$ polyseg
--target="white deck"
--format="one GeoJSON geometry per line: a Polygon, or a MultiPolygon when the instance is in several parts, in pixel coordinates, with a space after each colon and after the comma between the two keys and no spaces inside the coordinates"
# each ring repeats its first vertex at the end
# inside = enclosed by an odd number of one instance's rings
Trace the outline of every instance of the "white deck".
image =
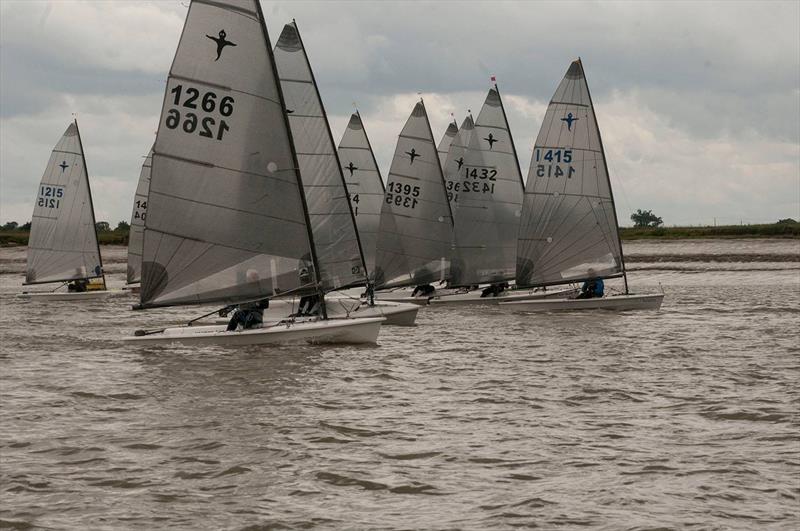
{"type": "Polygon", "coordinates": [[[664,294],[629,294],[588,299],[552,299],[525,301],[519,301],[501,302],[499,306],[513,310],[533,312],[560,311],[593,310],[610,310],[614,311],[631,310],[655,310],[659,309],[664,298],[664,294]]]}
{"type": "Polygon", "coordinates": [[[252,329],[228,332],[225,325],[189,326],[167,328],[162,331],[144,335],[123,337],[123,340],[135,343],[162,345],[176,343],[187,345],[206,345],[239,346],[265,344],[308,343],[376,344],[383,317],[374,318],[313,320],[280,323],[252,329]]]}

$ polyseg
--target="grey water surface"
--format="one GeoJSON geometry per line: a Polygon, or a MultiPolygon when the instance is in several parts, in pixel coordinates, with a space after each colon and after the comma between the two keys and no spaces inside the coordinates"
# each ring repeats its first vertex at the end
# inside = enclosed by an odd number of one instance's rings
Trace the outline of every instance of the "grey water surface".
{"type": "MultiPolygon", "coordinates": [[[[377,347],[329,346],[224,348],[146,347],[119,342],[121,334],[203,314],[205,307],[131,312],[132,297],[76,303],[18,301],[26,249],[0,248],[0,527],[64,529],[504,529],[519,526],[546,529],[799,529],[800,516],[800,242],[789,240],[715,240],[625,243],[633,290],[667,292],[659,312],[525,314],[494,307],[429,307],[420,311],[416,328],[383,327],[377,347]]],[[[112,286],[124,283],[125,248],[102,247],[112,286]]]]}

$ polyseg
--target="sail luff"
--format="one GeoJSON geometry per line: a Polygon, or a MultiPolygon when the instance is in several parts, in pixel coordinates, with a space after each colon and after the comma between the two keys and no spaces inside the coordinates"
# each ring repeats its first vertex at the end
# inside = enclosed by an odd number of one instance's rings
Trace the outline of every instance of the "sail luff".
{"type": "Polygon", "coordinates": [[[82,141],[78,124],[77,117],[74,121],[76,128],[78,142],[80,146],[80,150],[83,166],[87,177],[86,181],[92,224],[94,231],[95,240],[100,270],[103,281],[103,289],[106,289],[106,283],[105,274],[102,261],[102,256],[100,252],[99,241],[97,235],[97,228],[90,183],[88,177],[88,167],[85,158],[85,152],[83,148],[82,141]]]}
{"type": "MultiPolygon", "coordinates": [[[[587,82],[586,87],[590,108],[595,116],[594,123],[598,137],[600,148],[605,170],[611,202],[612,209],[614,216],[614,229],[616,233],[624,282],[625,293],[628,294],[629,292],[624,256],[624,252],[621,240],[621,236],[619,230],[619,224],[610,177],[601,134],[599,128],[589,87],[587,82]]],[[[585,73],[580,56],[577,61],[585,78],[585,73]]]]}
{"type": "MultiPolygon", "coordinates": [[[[441,164],[440,162],[438,165],[438,172],[440,179],[444,196],[447,197],[447,190],[444,175],[441,164]]],[[[424,100],[420,97],[420,101],[422,104],[422,108],[425,114],[426,120],[425,120],[428,127],[428,131],[431,139],[433,139],[433,135],[429,120],[427,115],[427,111],[424,104],[424,100]]],[[[447,208],[449,216],[449,222],[452,228],[454,225],[454,219],[451,206],[449,201],[447,201],[447,208]]],[[[438,156],[438,149],[437,154],[438,156]]]]}
{"type": "Polygon", "coordinates": [[[518,154],[513,137],[502,100],[499,90],[498,86],[495,82],[494,87],[500,101],[500,107],[502,111],[505,124],[506,128],[508,132],[514,158],[514,160],[516,163],[517,171],[524,195],[524,190],[525,184],[522,175],[518,154]]]}
{"type": "Polygon", "coordinates": [[[132,284],[141,281],[144,222],[146,215],[146,209],[152,164],[152,146],[142,165],[139,181],[135,192],[129,230],[128,259],[126,284],[132,284]]]}
{"type": "MultiPolygon", "coordinates": [[[[295,28],[311,78],[324,120],[330,144],[335,160],[341,184],[342,189],[347,195],[347,185],[341,167],[341,163],[331,129],[327,114],[319,89],[301,34],[294,18],[292,22],[295,28]]],[[[352,205],[349,200],[346,201],[352,226],[356,241],[362,269],[365,273],[364,283],[359,282],[336,288],[339,289],[354,286],[366,285],[368,281],[366,277],[367,270],[363,250],[358,231],[356,228],[355,218],[353,212],[352,205]]]]}
{"type": "MultiPolygon", "coordinates": [[[[379,166],[375,157],[373,149],[367,133],[364,127],[364,136],[366,140],[373,163],[375,168],[378,175],[378,180],[384,192],[385,192],[385,184],[382,177],[379,166]]],[[[363,127],[363,120],[361,119],[360,112],[356,108],[356,113],[363,127]]]]}

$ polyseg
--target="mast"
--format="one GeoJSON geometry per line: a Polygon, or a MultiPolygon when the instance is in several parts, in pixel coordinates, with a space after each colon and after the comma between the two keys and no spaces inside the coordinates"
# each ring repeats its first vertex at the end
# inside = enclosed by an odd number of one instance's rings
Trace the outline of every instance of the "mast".
{"type": "Polygon", "coordinates": [[[103,290],[107,289],[105,275],[99,245],[99,240],[97,234],[97,229],[91,191],[89,179],[88,169],[85,158],[84,150],[81,137],[78,126],[77,120],[75,117],[74,123],[76,127],[77,135],[80,148],[83,166],[86,173],[87,189],[89,199],[92,223],[92,227],[95,235],[99,264],[103,281],[103,290]]]}
{"type": "Polygon", "coordinates": [[[524,193],[525,184],[523,180],[517,152],[513,138],[513,135],[511,134],[510,127],[500,95],[497,83],[493,84],[497,93],[503,115],[504,120],[506,124],[513,153],[515,162],[518,170],[518,174],[523,191],[523,197],[524,193]]]}
{"type": "Polygon", "coordinates": [[[293,163],[295,167],[300,197],[310,245],[311,258],[314,270],[315,287],[321,299],[320,306],[323,319],[327,319],[327,313],[324,300],[324,296],[319,287],[321,283],[320,270],[316,253],[311,226],[300,169],[290,125],[286,111],[286,106],[271,43],[269,37],[260,1],[255,2],[263,34],[266,41],[266,46],[270,61],[276,85],[286,129],[290,143],[293,163]]]}
{"type": "MultiPolygon", "coordinates": [[[[625,294],[629,294],[629,290],[623,250],[619,228],[619,224],[615,204],[612,187],[610,181],[610,175],[607,164],[606,157],[593,103],[588,85],[588,80],[586,83],[587,93],[594,118],[595,127],[597,133],[605,169],[614,216],[617,239],[620,251],[620,257],[622,269],[625,290],[625,294]]],[[[580,56],[577,61],[584,79],[586,79],[585,73],[580,56]]]]}
{"type": "Polygon", "coordinates": [[[374,154],[373,150],[364,126],[358,109],[356,109],[356,113],[362,126],[362,130],[364,131],[364,135],[368,145],[372,159],[379,177],[379,181],[385,193],[385,185],[376,160],[374,154]]]}
{"type": "MultiPolygon", "coordinates": [[[[447,191],[446,184],[441,164],[437,164],[438,171],[440,179],[444,193],[444,197],[447,198],[447,191]]],[[[420,102],[425,113],[426,122],[428,126],[430,137],[433,143],[433,136],[426,108],[425,107],[423,98],[421,96],[420,102]]],[[[451,227],[454,227],[454,218],[452,213],[452,209],[449,201],[447,201],[447,205],[451,227]]],[[[433,144],[434,150],[437,156],[437,163],[438,161],[438,151],[435,144],[433,144]]]]}
{"type": "MultiPolygon", "coordinates": [[[[320,106],[325,123],[327,132],[335,159],[337,171],[339,174],[343,190],[348,194],[346,182],[342,170],[341,164],[331,130],[326,110],[322,102],[321,96],[304,44],[295,19],[291,21],[294,26],[302,50],[320,106]]],[[[350,200],[348,198],[347,205],[351,222],[355,233],[360,259],[367,285],[369,285],[368,273],[366,269],[366,264],[360,239],[360,236],[356,227],[355,218],[350,200]]],[[[278,84],[280,85],[280,79],[278,84]]]]}

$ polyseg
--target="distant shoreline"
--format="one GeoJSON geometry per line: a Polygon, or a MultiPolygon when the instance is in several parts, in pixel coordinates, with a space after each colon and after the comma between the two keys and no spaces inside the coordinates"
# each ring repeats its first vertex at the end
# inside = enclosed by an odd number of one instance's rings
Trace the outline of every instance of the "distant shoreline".
{"type": "MultiPolygon", "coordinates": [[[[620,236],[624,241],[641,240],[673,240],[696,239],[736,239],[759,238],[782,239],[800,239],[800,223],[777,223],[773,224],[711,226],[699,227],[670,227],[646,228],[620,227],[620,236]]],[[[29,233],[25,231],[0,231],[0,247],[10,247],[27,245],[29,233]]],[[[128,245],[128,232],[109,231],[99,233],[98,238],[101,245],[128,245]]]]}

